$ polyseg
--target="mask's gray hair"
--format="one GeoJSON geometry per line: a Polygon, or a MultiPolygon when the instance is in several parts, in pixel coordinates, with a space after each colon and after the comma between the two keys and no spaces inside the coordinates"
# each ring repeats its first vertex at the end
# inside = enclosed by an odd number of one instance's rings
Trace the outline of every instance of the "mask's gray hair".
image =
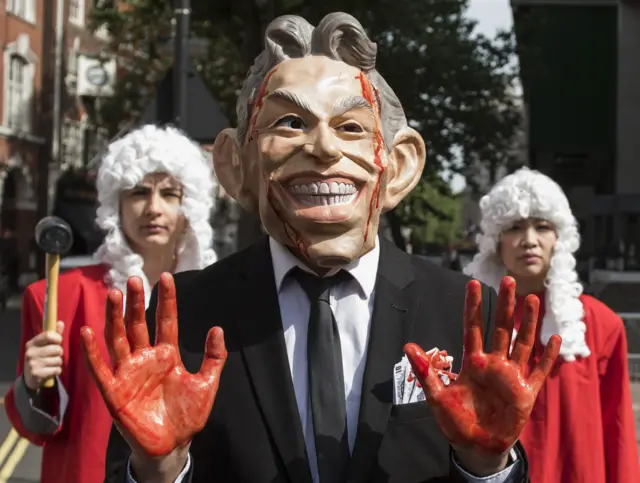
{"type": "Polygon", "coordinates": [[[265,31],[265,48],[255,61],[249,72],[239,95],[236,108],[238,117],[237,140],[240,145],[245,141],[251,116],[251,107],[267,74],[276,66],[287,59],[299,58],[311,55],[321,55],[343,62],[364,72],[378,93],[380,100],[381,119],[384,142],[388,150],[392,146],[394,137],[399,130],[407,126],[406,116],[399,100],[389,85],[375,69],[377,46],[369,38],[359,21],[349,14],[338,12],[334,12],[324,17],[315,28],[302,17],[290,15],[279,17],[271,22],[265,31]]]}

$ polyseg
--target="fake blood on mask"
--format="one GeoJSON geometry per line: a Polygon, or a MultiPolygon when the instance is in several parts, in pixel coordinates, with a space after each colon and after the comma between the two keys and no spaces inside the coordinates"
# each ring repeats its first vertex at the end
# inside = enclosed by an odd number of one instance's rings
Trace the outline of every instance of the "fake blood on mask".
{"type": "MultiPolygon", "coordinates": [[[[267,186],[267,200],[272,210],[282,224],[287,235],[299,253],[308,259],[308,250],[310,243],[287,221],[285,217],[276,205],[273,195],[271,180],[266,180],[267,186]]],[[[266,93],[266,89],[270,79],[276,71],[278,67],[274,67],[265,77],[261,85],[257,96],[253,105],[253,110],[250,125],[248,132],[248,142],[254,142],[257,138],[257,131],[255,127],[258,115],[264,103],[264,98],[266,93]]]]}
{"type": "Polygon", "coordinates": [[[272,193],[272,185],[271,180],[267,180],[267,199],[273,211],[283,226],[287,235],[297,250],[304,258],[308,259],[308,249],[311,243],[287,221],[285,217],[275,204],[272,193]]]}
{"type": "MultiPolygon", "coordinates": [[[[370,201],[369,212],[364,233],[364,242],[368,237],[368,232],[374,209],[374,202],[376,210],[379,206],[379,201],[381,185],[381,178],[385,169],[382,163],[381,154],[384,145],[384,141],[381,132],[379,117],[376,117],[376,125],[374,133],[373,145],[374,157],[374,164],[379,168],[378,177],[370,201]]],[[[360,81],[363,97],[373,106],[377,106],[379,112],[379,104],[373,86],[362,71],[356,78],[360,81]]]]}
{"type": "Polygon", "coordinates": [[[251,142],[256,139],[255,126],[259,112],[263,106],[264,102],[264,98],[266,93],[266,89],[271,78],[276,71],[277,70],[277,66],[266,75],[261,85],[257,96],[253,103],[252,114],[248,131],[248,141],[251,142]]]}

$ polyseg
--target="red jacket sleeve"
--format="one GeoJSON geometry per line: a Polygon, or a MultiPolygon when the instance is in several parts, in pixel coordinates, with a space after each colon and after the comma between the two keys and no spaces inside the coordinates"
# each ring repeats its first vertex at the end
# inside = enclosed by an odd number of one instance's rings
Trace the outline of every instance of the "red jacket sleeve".
{"type": "MultiPolygon", "coordinates": [[[[25,344],[42,331],[43,304],[44,305],[43,297],[40,297],[34,293],[34,285],[27,287],[22,298],[21,327],[21,342],[19,359],[17,363],[17,378],[21,377],[24,369],[25,344]]],[[[59,425],[55,433],[51,434],[38,434],[28,431],[23,422],[17,407],[15,392],[15,382],[14,382],[5,397],[5,410],[12,425],[19,434],[34,444],[39,445],[43,445],[52,438],[60,431],[62,424],[59,425]]],[[[51,395],[51,396],[57,399],[57,392],[51,395]]]]}
{"type": "Polygon", "coordinates": [[[602,357],[599,362],[600,384],[607,481],[612,483],[640,482],[640,464],[636,434],[628,368],[628,355],[626,335],[624,325],[619,319],[614,323],[615,329],[607,338],[602,357]]]}

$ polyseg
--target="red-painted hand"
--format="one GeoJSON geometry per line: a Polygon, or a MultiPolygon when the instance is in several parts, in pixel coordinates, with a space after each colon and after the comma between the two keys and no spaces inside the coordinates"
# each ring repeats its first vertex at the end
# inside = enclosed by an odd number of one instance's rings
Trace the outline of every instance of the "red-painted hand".
{"type": "Polygon", "coordinates": [[[214,326],[207,335],[205,356],[199,373],[191,374],[183,367],[178,348],[177,312],[175,287],[172,275],[165,273],[160,278],[156,320],[156,344],[151,348],[145,318],[145,300],[142,279],[132,276],[127,283],[126,313],[123,320],[123,298],[120,290],[112,290],[108,293],[105,326],[105,340],[114,365],[114,372],[100,355],[93,330],[86,326],[81,329],[83,349],[95,381],[118,428],[131,447],[150,457],[165,456],[175,449],[188,445],[193,437],[204,427],[214,402],[221,373],[227,357],[222,330],[214,326]]]}
{"type": "Polygon", "coordinates": [[[515,280],[506,276],[501,282],[491,353],[483,352],[481,289],[479,282],[471,281],[467,286],[464,317],[464,350],[461,370],[457,379],[447,386],[443,384],[422,349],[415,344],[406,344],[405,351],[420,382],[425,389],[425,395],[441,430],[456,450],[491,457],[503,455],[514,445],[528,420],[539,390],[550,372],[559,353],[561,338],[555,335],[551,338],[537,367],[527,375],[527,363],[534,344],[540,299],[533,295],[527,296],[522,323],[513,351],[509,354],[514,323],[513,316],[515,293],[515,280]]]}

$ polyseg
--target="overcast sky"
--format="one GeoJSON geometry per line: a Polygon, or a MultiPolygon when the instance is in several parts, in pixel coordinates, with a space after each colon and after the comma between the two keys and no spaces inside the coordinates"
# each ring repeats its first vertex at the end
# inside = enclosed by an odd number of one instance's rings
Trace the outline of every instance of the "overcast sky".
{"type": "Polygon", "coordinates": [[[468,12],[469,16],[479,21],[478,30],[491,37],[497,29],[510,29],[513,22],[511,9],[509,0],[470,0],[470,8],[468,12]]]}

